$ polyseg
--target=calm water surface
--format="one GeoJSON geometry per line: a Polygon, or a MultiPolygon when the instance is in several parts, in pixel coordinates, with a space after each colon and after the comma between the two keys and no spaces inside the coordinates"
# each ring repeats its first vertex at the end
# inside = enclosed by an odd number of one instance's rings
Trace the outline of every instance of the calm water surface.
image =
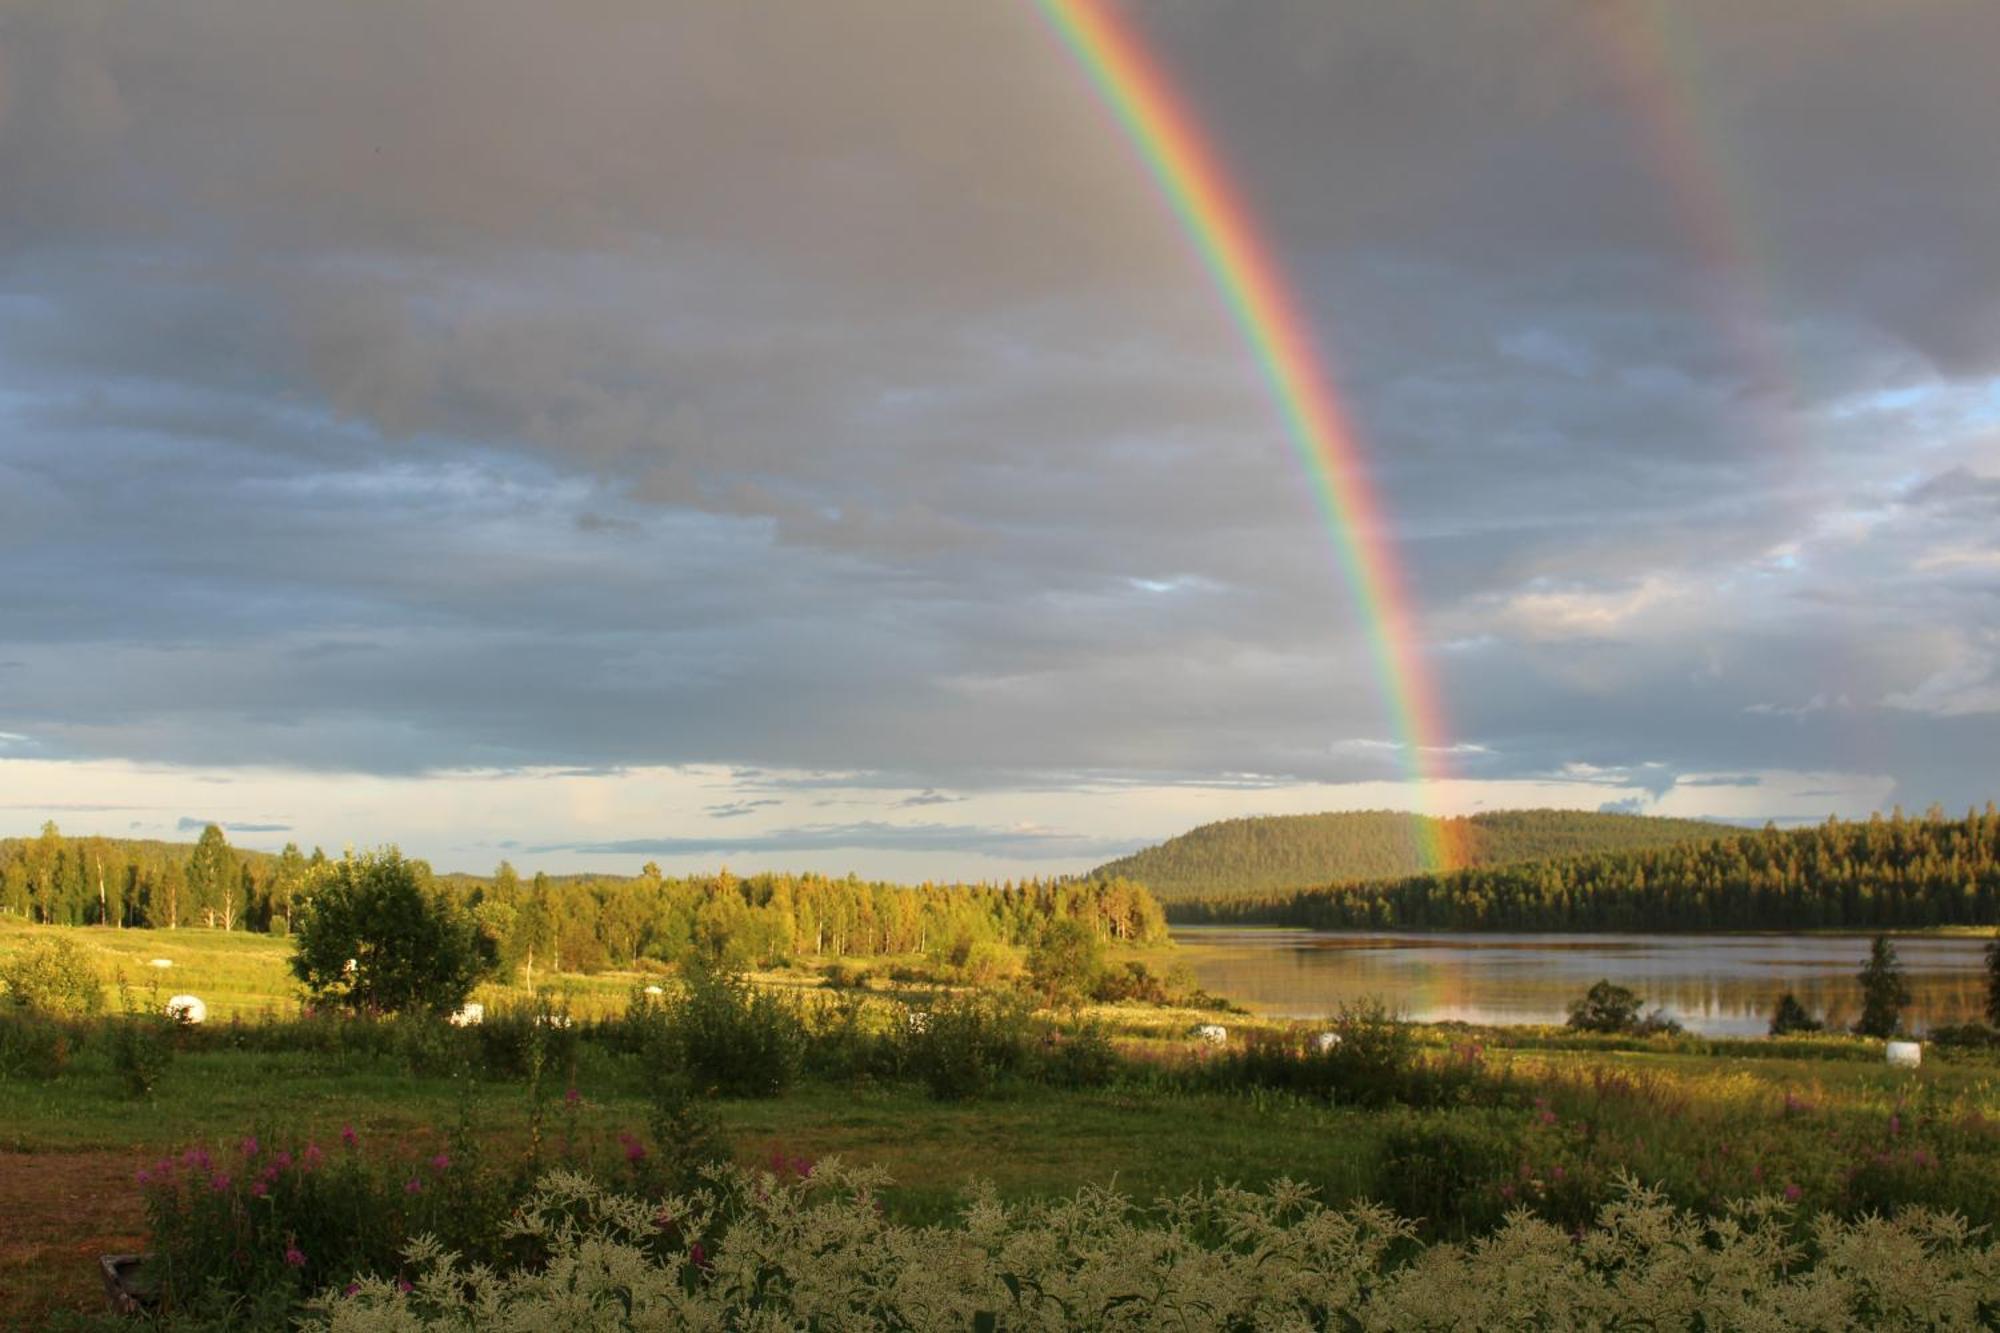
{"type": "MultiPolygon", "coordinates": [[[[1299,1017],[1324,1017],[1344,1002],[1375,995],[1413,1020],[1510,1024],[1563,1022],[1567,1003],[1601,977],[1629,987],[1697,1032],[1715,1035],[1762,1034],[1778,996],[1790,989],[1813,1012],[1836,1023],[1851,1023],[1860,1010],[1857,974],[1869,951],[1869,935],[1723,935],[1533,934],[1425,935],[1216,927],[1177,927],[1172,931],[1200,985],[1260,1013],[1299,1017]]],[[[1894,939],[1916,1000],[1905,1017],[1916,1030],[1978,1018],[1984,1006],[1984,939],[1929,936],[1894,939]]]]}

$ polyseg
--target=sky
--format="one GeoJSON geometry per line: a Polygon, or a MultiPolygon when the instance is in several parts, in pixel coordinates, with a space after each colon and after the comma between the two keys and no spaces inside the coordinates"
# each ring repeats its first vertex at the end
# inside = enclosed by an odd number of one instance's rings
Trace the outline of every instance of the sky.
{"type": "Polygon", "coordinates": [[[2000,798],[2000,5],[1927,0],[1133,2],[1122,10],[1160,59],[1265,229],[1354,424],[1446,712],[1448,781],[1420,800],[1313,493],[1250,351],[1142,161],[1031,3],[613,3],[0,0],[0,829],[182,838],[215,819],[239,846],[398,844],[446,869],[812,868],[904,879],[1063,874],[1218,817],[1331,809],[1557,806],[1783,823],[2000,798]]]}

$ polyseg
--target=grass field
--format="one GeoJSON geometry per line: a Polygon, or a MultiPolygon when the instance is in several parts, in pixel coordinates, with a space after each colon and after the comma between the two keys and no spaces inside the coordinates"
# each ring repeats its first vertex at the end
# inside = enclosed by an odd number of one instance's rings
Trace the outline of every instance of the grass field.
{"type": "MultiPolygon", "coordinates": [[[[890,1079],[805,1080],[777,1099],[720,1099],[712,1105],[739,1160],[761,1162],[774,1152],[877,1164],[895,1180],[884,1201],[899,1219],[922,1222],[949,1216],[972,1180],[990,1180],[1005,1197],[1048,1196],[1106,1183],[1144,1199],[1223,1179],[1255,1186],[1283,1176],[1313,1184],[1330,1202],[1384,1196],[1408,1214],[1478,1221],[1524,1203],[1566,1220],[1589,1213],[1627,1169],[1688,1205],[1710,1206],[1759,1192],[1785,1192],[1807,1208],[1845,1212],[1917,1202],[1955,1208],[1981,1222],[2000,1217],[2000,1062],[1975,1057],[1932,1058],[1916,1071],[1887,1069],[1876,1046],[1846,1038],[1793,1043],[1606,1042],[1554,1031],[1429,1029],[1417,1033],[1423,1059],[1471,1068],[1462,1097],[1436,1106],[1350,1106],[1256,1086],[1209,1088],[1187,1073],[1223,1056],[1187,1039],[1192,1013],[1138,1008],[1100,1011],[1114,1023],[1125,1063],[1107,1086],[1073,1090],[1017,1080],[976,1101],[933,1102],[917,1084],[890,1079]]],[[[591,1038],[578,1043],[576,1062],[533,1091],[523,1081],[421,1074],[398,1053],[255,1049],[256,1015],[289,1013],[295,1004],[281,939],[188,931],[172,935],[81,931],[112,967],[135,973],[151,957],[173,957],[173,990],[191,990],[245,1026],[218,1023],[172,1062],[149,1098],[129,1096],[101,1043],[87,1039],[56,1077],[0,1081],[0,1309],[24,1325],[100,1302],[94,1256],[144,1245],[137,1168],[189,1143],[219,1144],[253,1131],[270,1140],[334,1142],[349,1125],[364,1139],[419,1158],[463,1119],[494,1155],[526,1154],[533,1095],[545,1105],[544,1136],[594,1160],[615,1156],[620,1133],[644,1133],[649,1105],[641,1062],[591,1038]]],[[[578,1009],[615,1008],[635,976],[577,979],[578,1009]]],[[[1248,1034],[1279,1026],[1231,1015],[1232,1052],[1248,1034]]],[[[19,946],[27,930],[0,930],[0,951],[19,946]]],[[[783,973],[766,981],[805,986],[809,976],[783,973]]]]}

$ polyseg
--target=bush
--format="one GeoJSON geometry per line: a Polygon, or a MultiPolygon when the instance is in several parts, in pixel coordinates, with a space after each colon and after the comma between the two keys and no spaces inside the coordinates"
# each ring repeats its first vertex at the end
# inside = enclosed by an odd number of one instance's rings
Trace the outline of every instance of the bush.
{"type": "Polygon", "coordinates": [[[574,1068],[578,1060],[580,1032],[564,1004],[540,997],[530,1002],[489,1006],[483,1021],[462,1031],[469,1035],[478,1054],[478,1071],[488,1079],[521,1080],[537,1076],[544,1071],[566,1071],[574,1068]]]}
{"type": "Polygon", "coordinates": [[[1460,1114],[1428,1113],[1397,1120],[1385,1137],[1375,1183],[1375,1196],[1387,1205],[1426,1227],[1435,1236],[1461,1237],[1496,1224],[1510,1207],[1498,1191],[1519,1153],[1518,1141],[1500,1126],[1460,1114]]]}
{"type": "Polygon", "coordinates": [[[822,972],[824,986],[832,990],[866,989],[870,974],[866,967],[836,961],[827,965],[822,972]]]}
{"type": "Polygon", "coordinates": [[[933,1099],[961,1100],[986,1094],[1003,1080],[1026,1069],[1033,1046],[1030,1009],[1023,999],[1005,994],[970,992],[944,997],[919,1022],[915,1013],[905,1035],[905,1069],[924,1083],[933,1099]]]}
{"type": "Polygon", "coordinates": [[[0,987],[4,987],[6,1001],[13,1007],[52,1017],[80,1017],[98,1013],[103,1007],[103,984],[91,951],[66,936],[36,940],[0,963],[0,987]]]}
{"type": "Polygon", "coordinates": [[[35,1012],[11,1006],[0,1006],[0,1079],[50,1079],[59,1076],[68,1066],[74,1047],[73,1037],[67,1025],[35,1012]]]}
{"type": "Polygon", "coordinates": [[[124,1014],[111,1021],[108,1035],[113,1069],[128,1094],[136,1098],[150,1097],[176,1056],[176,1043],[183,1025],[167,1016],[154,995],[142,1009],[135,1005],[128,990],[121,984],[124,1014]]]}
{"type": "Polygon", "coordinates": [[[778,1095],[795,1083],[804,1063],[806,1028],[798,1008],[791,1000],[755,986],[743,975],[691,962],[681,985],[669,991],[660,1005],[654,1046],[646,1058],[684,1071],[698,1086],[732,1096],[765,1097],[778,1095]]]}
{"type": "Polygon", "coordinates": [[[1027,959],[1028,971],[1034,987],[1046,1003],[1052,1005],[1076,1004],[1094,993],[1103,967],[1104,944],[1096,931],[1083,921],[1066,917],[1053,920],[1044,926],[1027,959]]]}
{"type": "Polygon", "coordinates": [[[1105,1086],[1113,1082],[1122,1066],[1122,1062],[1105,1025],[1094,1021],[1081,1024],[1069,1030],[1052,1030],[1045,1037],[1042,1048],[1042,1078],[1048,1083],[1065,1088],[1091,1088],[1105,1086]]]}
{"type": "Polygon", "coordinates": [[[1377,1204],[1331,1209],[1288,1180],[1258,1192],[1218,1186],[1142,1209],[1104,1189],[1049,1202],[1009,1203],[978,1193],[955,1222],[917,1229],[887,1222],[877,1204],[881,1180],[826,1161],[805,1174],[724,1171],[705,1190],[662,1202],[617,1195],[572,1172],[548,1174],[509,1230],[551,1257],[543,1264],[479,1275],[444,1243],[422,1243],[409,1250],[411,1290],[382,1278],[330,1298],[306,1325],[334,1333],[602,1326],[713,1328],[1093,1329],[1342,1327],[1360,1332],[1449,1328],[1706,1328],[1915,1330],[1991,1326],[2000,1244],[1956,1217],[1916,1209],[1894,1219],[1816,1220],[1810,1252],[1798,1247],[1792,1210],[1765,1197],[1712,1216],[1681,1210],[1629,1179],[1589,1225],[1570,1231],[1517,1212],[1481,1243],[1412,1253],[1413,1227],[1377,1204]]]}
{"type": "Polygon", "coordinates": [[[1769,1034],[1774,1037],[1823,1031],[1824,1024],[1810,1015],[1792,993],[1787,992],[1778,1001],[1769,1026],[1769,1034]]]}

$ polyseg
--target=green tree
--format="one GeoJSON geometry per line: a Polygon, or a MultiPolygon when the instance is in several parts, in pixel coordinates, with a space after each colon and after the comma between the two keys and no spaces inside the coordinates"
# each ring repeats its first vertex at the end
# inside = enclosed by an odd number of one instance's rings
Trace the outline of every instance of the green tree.
{"type": "Polygon", "coordinates": [[[1059,918],[1049,922],[1042,930],[1029,955],[1028,968],[1034,985],[1048,1004],[1073,1003],[1089,996],[1095,988],[1104,967],[1104,950],[1102,940],[1091,926],[1074,918],[1059,918]]]}
{"type": "Polygon", "coordinates": [[[0,999],[20,1008],[47,1015],[73,1017],[99,1012],[103,1002],[103,985],[91,952],[70,938],[59,936],[34,942],[0,963],[0,999]]]}
{"type": "Polygon", "coordinates": [[[405,859],[391,847],[358,856],[350,854],[317,873],[299,922],[292,971],[315,995],[364,1011],[449,1013],[463,1004],[475,985],[497,969],[497,952],[492,941],[467,914],[452,906],[441,894],[426,892],[420,863],[405,859]]]}
{"type": "Polygon", "coordinates": [[[1883,935],[1873,939],[1869,960],[1858,975],[1863,993],[1863,1009],[1854,1031],[1863,1035],[1886,1038],[1894,1035],[1901,1025],[1901,1012],[1912,1002],[1913,997],[1893,944],[1883,935]]]}
{"type": "Polygon", "coordinates": [[[211,927],[219,910],[224,930],[230,929],[235,908],[235,896],[240,883],[240,870],[223,832],[217,824],[211,822],[205,826],[188,863],[187,880],[194,910],[204,912],[211,927]]]}
{"type": "Polygon", "coordinates": [[[1642,1002],[1639,996],[1628,988],[1601,979],[1581,998],[1570,1003],[1567,1025],[1582,1031],[1606,1033],[1625,1032],[1638,1027],[1642,1002]]]}

